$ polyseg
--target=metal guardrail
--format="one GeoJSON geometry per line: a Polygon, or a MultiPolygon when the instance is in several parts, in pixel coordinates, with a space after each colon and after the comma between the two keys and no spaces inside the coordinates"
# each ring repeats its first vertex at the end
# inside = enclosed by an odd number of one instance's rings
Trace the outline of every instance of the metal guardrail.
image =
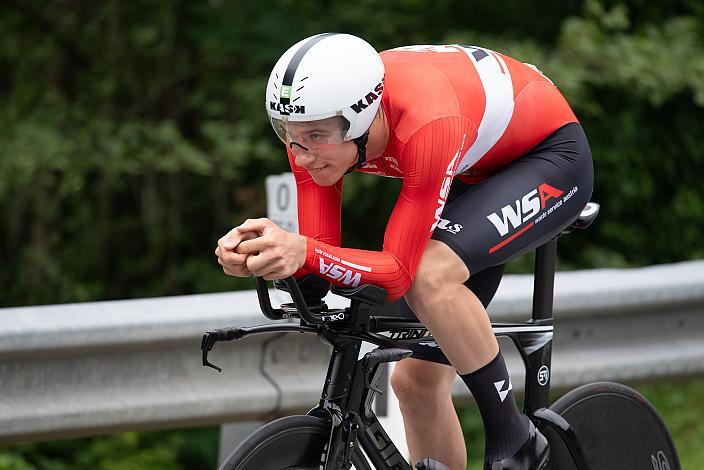
{"type": "MultiPolygon", "coordinates": [[[[231,325],[265,324],[254,291],[132,300],[0,309],[0,442],[6,443],[113,432],[264,419],[285,413],[309,409],[317,400],[327,365],[327,349],[314,336],[289,334],[249,338],[240,342],[218,345],[211,354],[211,360],[225,369],[221,375],[200,366],[200,339],[204,330],[231,325]]],[[[555,302],[556,334],[554,346],[552,383],[555,388],[572,386],[598,379],[632,381],[704,373],[704,260],[676,264],[625,270],[596,270],[557,273],[555,302]]],[[[527,319],[531,304],[532,276],[506,276],[489,311],[494,320],[527,319]]],[[[522,380],[518,356],[502,344],[516,389],[522,380]]],[[[469,397],[465,388],[458,386],[454,392],[458,401],[469,397]]],[[[345,306],[345,299],[329,297],[329,305],[345,306]]],[[[285,301],[284,293],[272,291],[272,301],[285,301]]]]}

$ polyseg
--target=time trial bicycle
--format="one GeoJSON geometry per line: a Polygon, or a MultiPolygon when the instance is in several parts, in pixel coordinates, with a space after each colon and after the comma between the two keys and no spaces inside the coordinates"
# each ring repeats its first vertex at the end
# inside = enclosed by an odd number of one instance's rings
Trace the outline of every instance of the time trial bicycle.
{"type": "MultiPolygon", "coordinates": [[[[219,369],[208,361],[207,354],[217,342],[237,340],[256,334],[287,332],[314,333],[333,349],[318,405],[305,415],[283,417],[264,425],[240,443],[221,465],[224,470],[297,470],[380,469],[411,470],[411,466],[400,453],[379,422],[372,406],[375,397],[382,389],[380,364],[401,360],[427,348],[437,347],[430,333],[418,320],[374,314],[386,301],[386,290],[369,284],[351,288],[332,287],[334,293],[350,299],[350,307],[330,310],[323,301],[303,295],[310,286],[324,281],[312,275],[300,281],[290,278],[274,282],[275,286],[290,293],[293,301],[276,309],[272,307],[266,281],[257,277],[256,287],[262,312],[269,320],[300,319],[299,323],[276,324],[218,329],[205,334],[201,344],[203,365],[219,369]],[[359,358],[362,342],[372,343],[378,347],[359,358]]],[[[640,393],[625,385],[609,382],[595,382],[576,388],[549,405],[553,327],[553,294],[557,236],[536,249],[532,318],[524,323],[491,323],[496,336],[508,336],[518,349],[526,369],[524,412],[549,441],[551,450],[548,467],[554,470],[680,470],[680,465],[672,438],[657,411],[640,393]]],[[[563,233],[589,226],[598,214],[599,204],[590,202],[575,221],[563,233]]],[[[448,469],[442,463],[427,459],[417,464],[417,469],[438,470],[448,469]]]]}

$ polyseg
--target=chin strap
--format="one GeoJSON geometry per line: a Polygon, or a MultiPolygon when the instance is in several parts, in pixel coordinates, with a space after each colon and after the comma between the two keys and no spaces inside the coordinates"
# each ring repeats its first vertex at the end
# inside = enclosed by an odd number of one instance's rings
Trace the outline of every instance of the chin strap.
{"type": "Polygon", "coordinates": [[[353,140],[357,147],[357,162],[348,169],[345,174],[347,174],[362,166],[366,161],[366,145],[368,140],[369,134],[369,129],[363,135],[353,140]]]}

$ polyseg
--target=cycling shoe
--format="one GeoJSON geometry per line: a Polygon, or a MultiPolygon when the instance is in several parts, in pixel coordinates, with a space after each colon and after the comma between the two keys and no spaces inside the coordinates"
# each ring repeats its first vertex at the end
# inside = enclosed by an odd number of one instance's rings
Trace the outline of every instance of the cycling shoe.
{"type": "Polygon", "coordinates": [[[517,452],[513,455],[500,460],[491,462],[485,461],[484,470],[546,470],[549,458],[550,450],[547,440],[535,427],[531,421],[529,432],[529,438],[517,452]]]}
{"type": "Polygon", "coordinates": [[[450,468],[439,462],[429,458],[417,462],[415,466],[415,470],[450,470],[450,468]]]}

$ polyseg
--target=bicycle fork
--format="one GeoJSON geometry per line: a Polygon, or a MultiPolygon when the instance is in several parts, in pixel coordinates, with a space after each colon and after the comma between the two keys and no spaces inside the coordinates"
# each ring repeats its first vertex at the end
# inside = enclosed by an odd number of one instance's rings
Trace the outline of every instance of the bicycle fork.
{"type": "Polygon", "coordinates": [[[376,394],[382,391],[379,386],[382,377],[378,366],[383,363],[397,361],[413,354],[409,349],[375,349],[358,360],[361,341],[325,335],[321,335],[333,348],[324,386],[318,406],[307,414],[327,419],[331,424],[330,437],[321,459],[324,464],[323,469],[328,470],[349,469],[355,444],[358,440],[375,468],[386,468],[396,470],[411,470],[411,468],[383,429],[372,409],[372,405],[376,394]]]}

